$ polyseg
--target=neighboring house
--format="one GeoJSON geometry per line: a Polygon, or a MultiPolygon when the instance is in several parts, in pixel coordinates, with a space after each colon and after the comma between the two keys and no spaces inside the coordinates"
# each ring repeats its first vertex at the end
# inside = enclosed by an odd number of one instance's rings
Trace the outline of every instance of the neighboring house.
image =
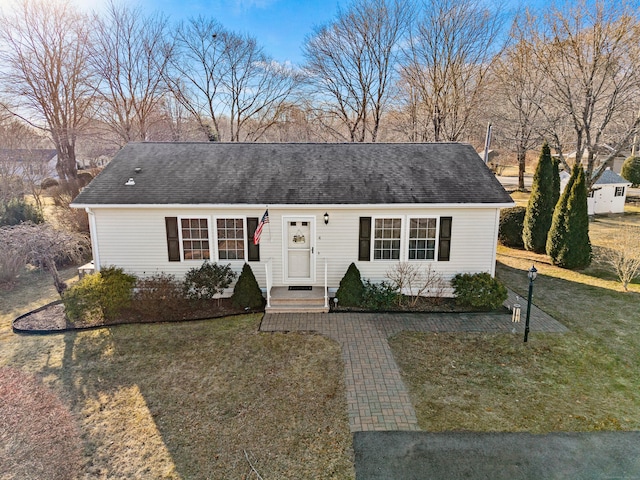
{"type": "Polygon", "coordinates": [[[22,177],[26,176],[42,178],[43,179],[48,177],[57,178],[56,166],[57,162],[57,151],[54,149],[0,149],[0,169],[12,175],[22,177]]]}
{"type": "Polygon", "coordinates": [[[95,269],[113,264],[139,276],[164,272],[181,276],[205,259],[230,265],[238,272],[247,261],[268,298],[272,287],[309,286],[335,292],[350,263],[355,262],[364,278],[381,282],[388,270],[402,260],[431,267],[448,280],[458,272],[494,272],[500,208],[514,206],[513,201],[470,145],[451,143],[423,144],[271,144],[249,143],[131,143],[124,147],[99,175],[74,200],[72,207],[85,208],[89,214],[95,269]],[[259,245],[253,245],[254,230],[268,207],[269,221],[263,228],[259,245]]]}
{"type": "MultiPolygon", "coordinates": [[[[632,184],[610,169],[608,169],[603,172],[601,177],[597,180],[588,194],[587,203],[589,215],[615,213],[624,213],[624,207],[628,188],[632,184]]],[[[560,173],[561,185],[561,192],[566,187],[570,174],[565,171],[560,173]]]]}

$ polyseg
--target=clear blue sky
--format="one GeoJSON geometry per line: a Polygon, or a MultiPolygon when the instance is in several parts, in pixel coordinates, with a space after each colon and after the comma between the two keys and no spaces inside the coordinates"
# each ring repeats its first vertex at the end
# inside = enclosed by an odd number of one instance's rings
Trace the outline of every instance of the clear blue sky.
{"type": "Polygon", "coordinates": [[[227,29],[241,33],[248,33],[255,37],[264,48],[265,52],[281,62],[289,61],[293,63],[300,63],[302,59],[301,49],[306,35],[312,33],[313,27],[330,21],[335,17],[339,5],[347,5],[346,0],[141,0],[140,4],[145,10],[150,12],[155,10],[163,12],[173,21],[201,15],[214,17],[227,29]]]}

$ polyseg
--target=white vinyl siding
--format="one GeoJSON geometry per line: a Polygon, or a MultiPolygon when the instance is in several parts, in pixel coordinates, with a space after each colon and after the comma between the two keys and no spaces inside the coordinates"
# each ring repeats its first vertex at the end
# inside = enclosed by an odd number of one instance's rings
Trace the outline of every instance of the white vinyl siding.
{"type": "MultiPolygon", "coordinates": [[[[260,286],[265,287],[265,264],[271,261],[274,286],[286,285],[283,258],[283,230],[282,217],[315,217],[315,224],[312,285],[321,286],[324,282],[324,266],[327,261],[329,287],[336,289],[349,266],[353,261],[359,269],[363,278],[378,282],[386,279],[386,273],[395,262],[391,260],[358,261],[359,231],[359,217],[372,217],[372,228],[375,218],[401,218],[404,242],[401,246],[401,259],[407,259],[410,218],[429,218],[452,217],[452,228],[450,260],[445,262],[434,260],[428,263],[447,280],[459,272],[485,272],[494,273],[498,215],[498,208],[436,208],[418,207],[414,208],[386,206],[367,209],[346,207],[336,208],[287,208],[269,206],[270,223],[265,225],[260,242],[260,261],[249,263],[260,286]],[[323,217],[326,211],[329,215],[329,222],[325,225],[323,217]]],[[[208,218],[210,234],[216,242],[215,220],[219,218],[242,218],[245,235],[247,217],[261,218],[265,208],[218,207],[214,209],[185,207],[160,209],[130,208],[93,208],[97,226],[91,232],[99,252],[100,266],[117,265],[132,273],[142,276],[163,272],[176,275],[179,279],[191,268],[198,265],[198,261],[172,262],[168,260],[165,217],[192,218],[208,218]]],[[[217,259],[217,243],[212,244],[212,260],[231,265],[233,270],[239,273],[245,261],[217,259]]],[[[425,260],[415,260],[422,267],[425,260]]],[[[435,258],[438,246],[436,240],[435,258]]]]}

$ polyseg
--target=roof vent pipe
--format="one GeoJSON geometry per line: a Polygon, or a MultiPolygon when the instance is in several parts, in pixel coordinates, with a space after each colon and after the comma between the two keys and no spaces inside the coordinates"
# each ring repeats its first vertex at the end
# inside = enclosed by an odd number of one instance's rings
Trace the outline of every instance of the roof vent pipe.
{"type": "Polygon", "coordinates": [[[133,178],[129,178],[127,182],[126,181],[125,186],[131,186],[135,185],[135,182],[133,178]]]}

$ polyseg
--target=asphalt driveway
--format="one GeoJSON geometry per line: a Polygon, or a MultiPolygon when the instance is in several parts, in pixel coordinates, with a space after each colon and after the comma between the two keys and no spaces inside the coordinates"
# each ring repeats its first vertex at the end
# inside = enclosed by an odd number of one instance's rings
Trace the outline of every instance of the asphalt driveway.
{"type": "Polygon", "coordinates": [[[394,431],[396,432],[355,432],[354,437],[356,480],[424,479],[435,480],[469,480],[574,479],[578,480],[631,479],[640,479],[640,432],[557,433],[541,435],[525,433],[476,433],[454,432],[439,433],[394,431]]]}

